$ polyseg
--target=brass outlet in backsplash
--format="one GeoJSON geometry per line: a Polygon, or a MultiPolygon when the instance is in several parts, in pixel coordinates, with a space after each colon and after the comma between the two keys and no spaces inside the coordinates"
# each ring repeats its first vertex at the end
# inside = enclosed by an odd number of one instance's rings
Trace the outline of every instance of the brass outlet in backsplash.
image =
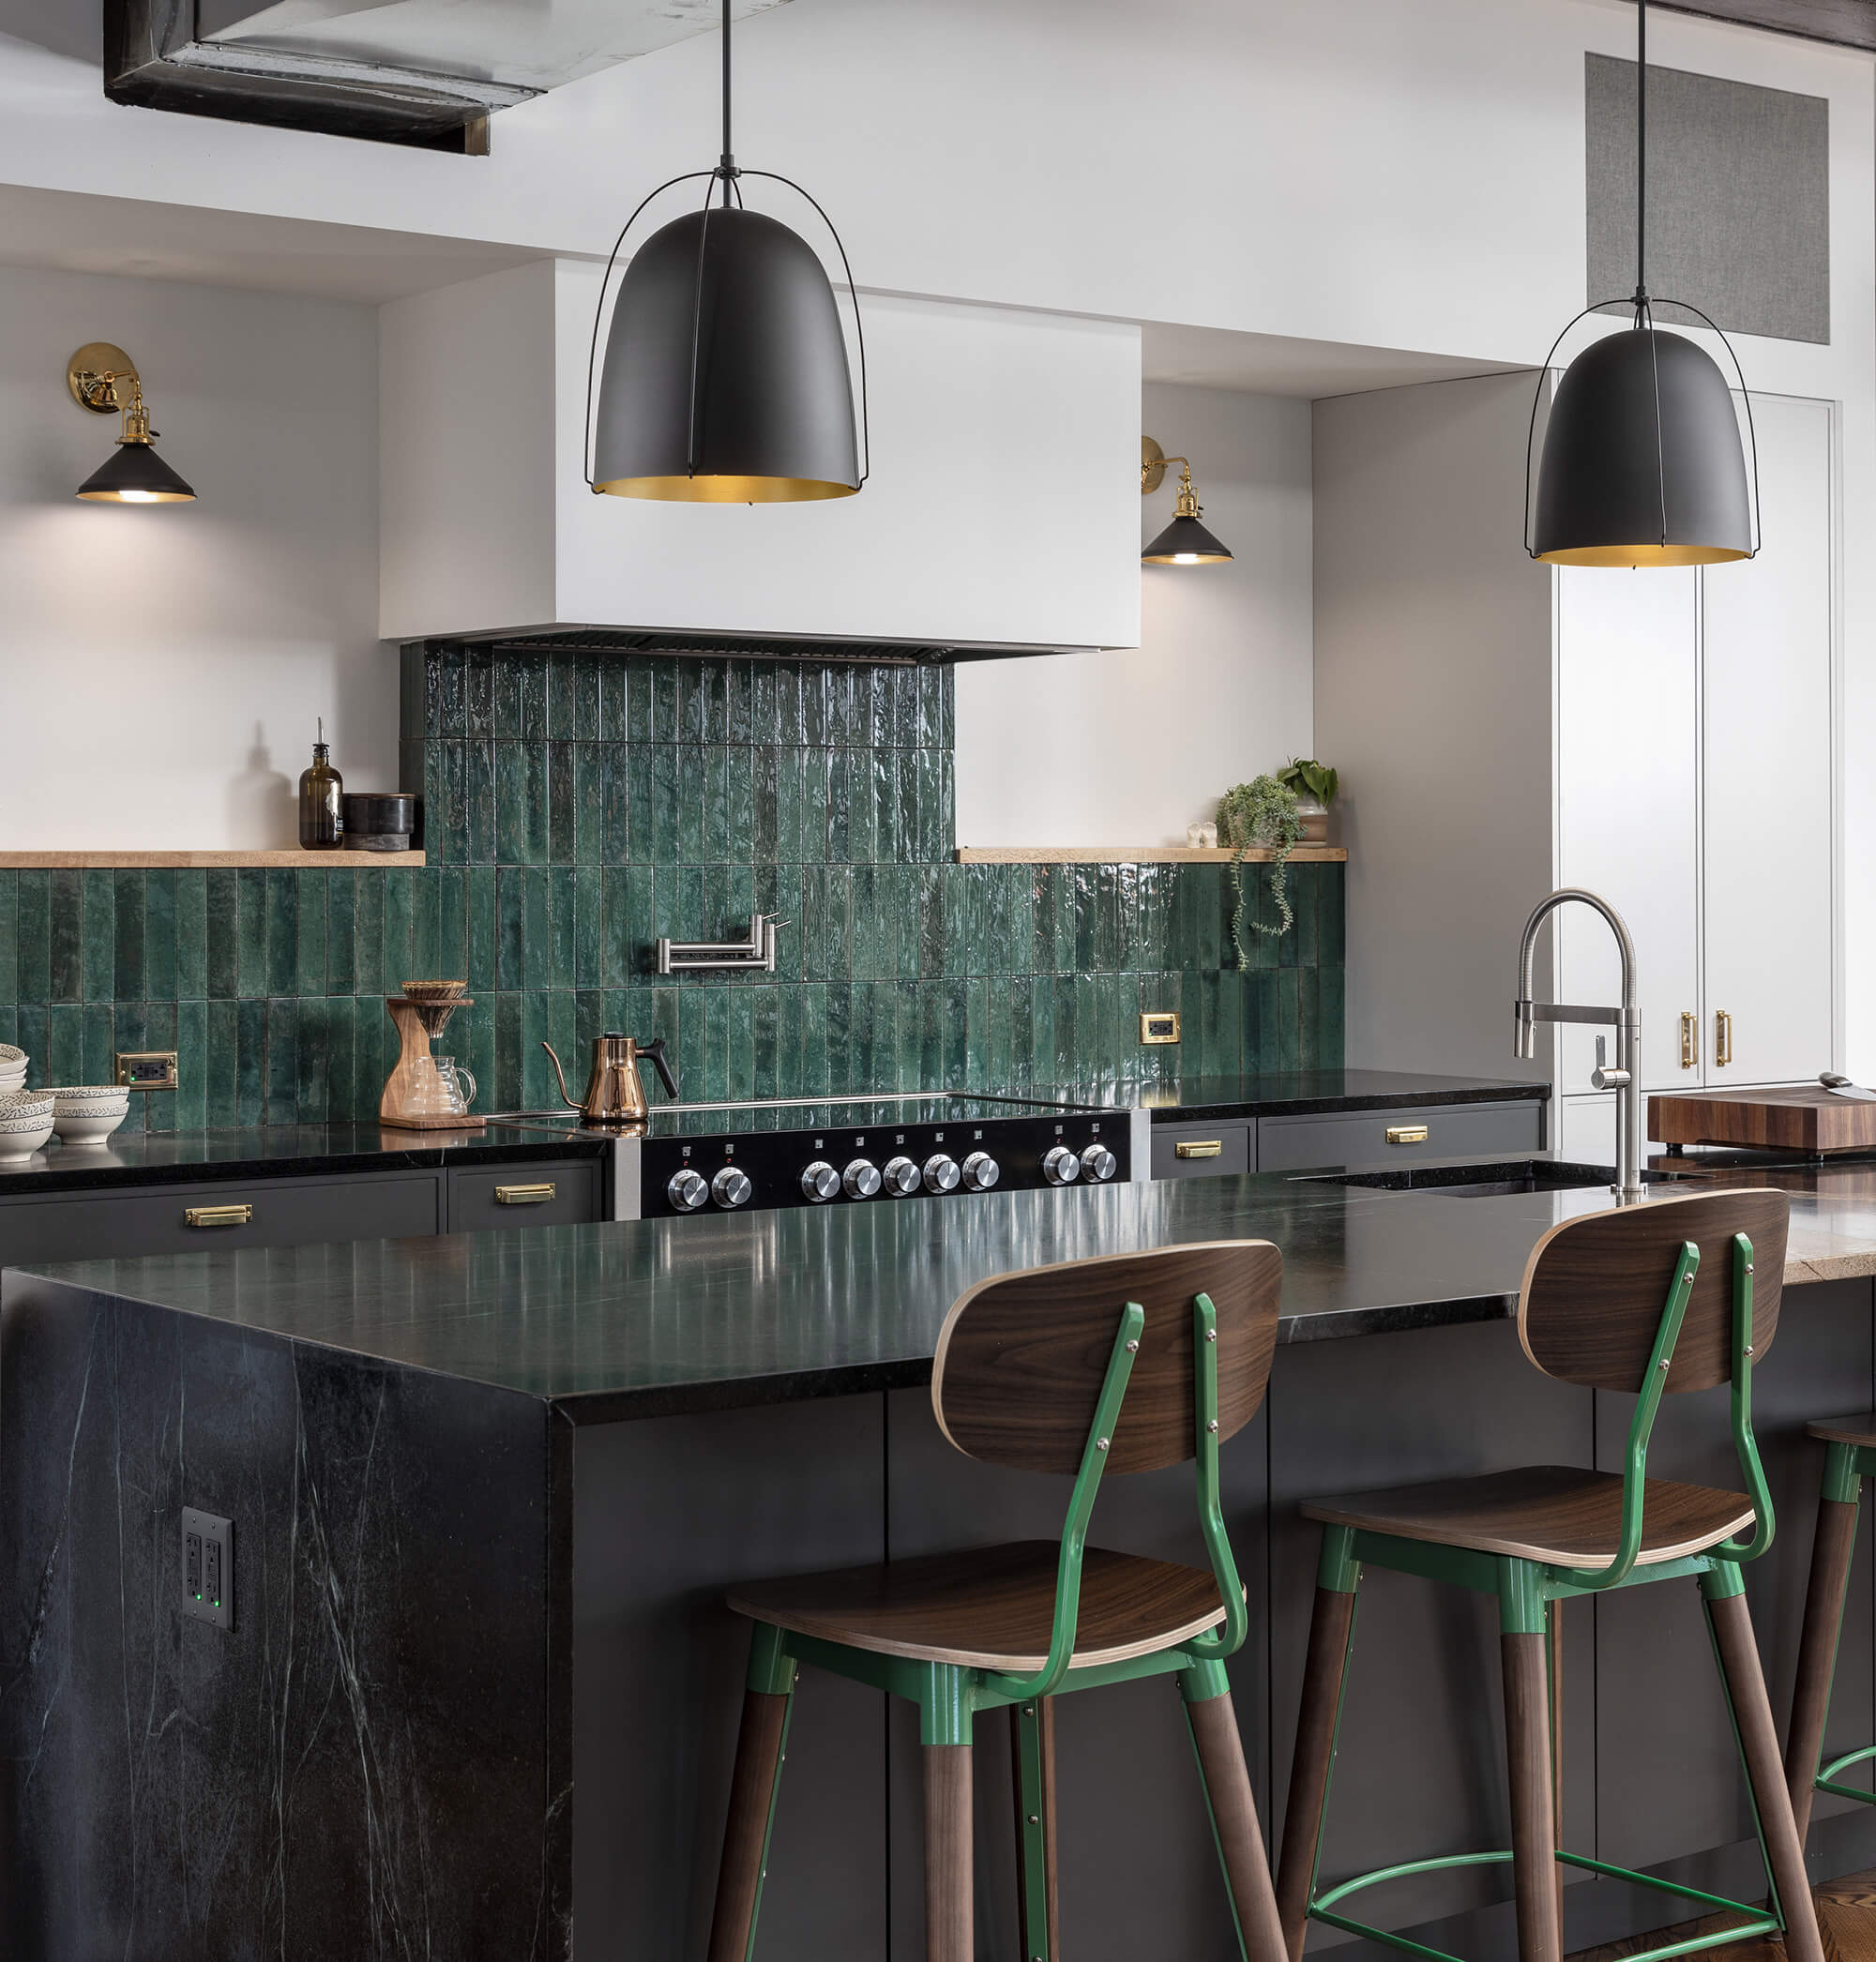
{"type": "Polygon", "coordinates": [[[1177,1045],[1180,1041],[1180,1016],[1174,1011],[1149,1011],[1141,1013],[1139,1020],[1139,1040],[1141,1045],[1148,1047],[1177,1045]]]}

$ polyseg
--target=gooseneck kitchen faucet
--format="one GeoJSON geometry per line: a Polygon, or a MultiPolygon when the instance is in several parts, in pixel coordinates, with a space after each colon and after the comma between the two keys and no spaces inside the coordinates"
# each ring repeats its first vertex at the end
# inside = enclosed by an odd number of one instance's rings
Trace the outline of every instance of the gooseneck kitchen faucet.
{"type": "Polygon", "coordinates": [[[1617,1102],[1617,1192],[1622,1203],[1641,1199],[1643,1193],[1641,1178],[1640,1029],[1636,992],[1636,963],[1632,939],[1621,915],[1601,897],[1583,889],[1566,888],[1552,892],[1535,908],[1525,925],[1520,946],[1519,996],[1515,1004],[1517,1056],[1527,1060],[1535,1056],[1535,1024],[1539,1021],[1613,1025],[1616,1031],[1616,1063],[1612,1068],[1607,1064],[1604,1037],[1596,1037],[1597,1064],[1590,1080],[1596,1090],[1614,1089],[1617,1102]],[[1621,966],[1621,1007],[1617,1008],[1534,1002],[1532,998],[1535,943],[1539,927],[1550,913],[1570,901],[1581,902],[1597,912],[1608,924],[1617,943],[1621,966]]]}

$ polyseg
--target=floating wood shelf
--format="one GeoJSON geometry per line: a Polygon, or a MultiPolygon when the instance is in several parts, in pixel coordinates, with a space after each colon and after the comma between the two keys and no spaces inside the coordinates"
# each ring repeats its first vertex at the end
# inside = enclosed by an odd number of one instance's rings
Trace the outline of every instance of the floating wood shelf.
{"type": "MultiPolygon", "coordinates": [[[[955,856],[958,863],[1069,864],[1097,863],[1228,863],[1235,854],[1225,848],[1040,846],[1036,847],[958,847],[955,856]]],[[[1290,855],[1290,863],[1344,863],[1349,855],[1345,848],[1306,843],[1295,846],[1290,855]]],[[[1246,850],[1242,858],[1248,864],[1273,861],[1275,851],[1256,846],[1246,850]]]]}
{"type": "Polygon", "coordinates": [[[248,851],[68,851],[0,852],[0,869],[144,869],[224,868],[385,868],[421,867],[427,862],[424,852],[313,851],[289,849],[248,851]]]}

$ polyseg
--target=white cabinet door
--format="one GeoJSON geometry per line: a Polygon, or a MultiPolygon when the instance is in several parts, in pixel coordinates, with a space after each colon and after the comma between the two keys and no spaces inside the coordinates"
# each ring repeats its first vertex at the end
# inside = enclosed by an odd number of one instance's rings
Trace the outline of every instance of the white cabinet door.
{"type": "Polygon", "coordinates": [[[1832,737],[1833,494],[1831,404],[1790,397],[1753,397],[1763,512],[1763,549],[1755,560],[1708,568],[1702,574],[1705,703],[1704,1014],[1702,1034],[1708,1084],[1809,1079],[1833,1061],[1832,737]],[[1732,1063],[1718,1067],[1715,1048],[1715,1016],[1731,1017],[1732,1063]]]}
{"type": "MultiPolygon", "coordinates": [[[[1587,888],[1607,899],[1624,917],[1637,947],[1643,1084],[1657,1089],[1696,1083],[1699,1072],[1680,1067],[1679,1015],[1699,1010],[1699,657],[1697,574],[1692,570],[1638,571],[1564,567],[1558,571],[1558,861],[1561,884],[1587,888]]],[[[1560,999],[1575,1004],[1618,1004],[1619,967],[1612,937],[1600,918],[1574,905],[1561,912],[1560,999]]],[[[1557,1052],[1558,1090],[1566,1094],[1587,1092],[1596,1030],[1574,1025],[1561,1031],[1557,1052]]]]}

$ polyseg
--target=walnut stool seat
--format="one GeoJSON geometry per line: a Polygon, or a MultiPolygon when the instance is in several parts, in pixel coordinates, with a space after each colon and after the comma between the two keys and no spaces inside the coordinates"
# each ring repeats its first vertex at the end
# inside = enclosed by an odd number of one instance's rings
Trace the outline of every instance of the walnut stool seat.
{"type": "Polygon", "coordinates": [[[1876,1411],[1812,1421],[1806,1433],[1826,1444],[1826,1448],[1785,1758],[1792,1804],[1801,1839],[1808,1831],[1815,1790],[1876,1804],[1876,1795],[1841,1780],[1849,1767],[1876,1756],[1876,1745],[1853,1749],[1825,1764],[1822,1759],[1842,1615],[1848,1592],[1864,1482],[1876,1474],[1876,1411]]]}
{"type": "Polygon", "coordinates": [[[1012,1740],[1021,1957],[1060,1962],[1055,1849],[1054,1706],[1059,1696],[1157,1675],[1177,1675],[1244,1962],[1285,1962],[1275,1894],[1224,1665],[1248,1634],[1248,1609],[1223,1523],[1218,1447],[1251,1421],[1264,1395],[1276,1339],[1282,1259],[1267,1241],[1224,1241],[1049,1266],[992,1277],[967,1290],[949,1309],[934,1357],[930,1399],[939,1432],[962,1454],[1008,1470],[1075,1476],[1060,1540],[1012,1543],[739,1586],[727,1604],[754,1624],[708,1962],[750,1962],[796,1670],[807,1664],[888,1692],[917,1705],[924,1775],[926,1962],[974,1962],[973,1734],[976,1715],[1007,1709],[1012,1740]],[[1102,1478],[1191,1464],[1206,1569],[1084,1545],[1102,1478]]]}
{"type": "MultiPolygon", "coordinates": [[[[1037,1670],[1046,1664],[1052,1631],[1060,1551],[1056,1542],[1036,1540],[764,1582],[736,1589],[726,1598],[732,1609],[758,1622],[873,1653],[993,1670],[1037,1670]]],[[[1091,1547],[1085,1551],[1071,1669],[1131,1660],[1172,1647],[1218,1626],[1226,1618],[1215,1576],[1207,1570],[1091,1547]]]]}
{"type": "MultiPolygon", "coordinates": [[[[1596,1569],[1612,1566],[1620,1553],[1625,1480],[1613,1473],[1546,1465],[1309,1502],[1300,1508],[1305,1517],[1325,1524],[1552,1564],[1596,1569]]],[[[1643,1485],[1642,1532],[1635,1564],[1647,1565],[1697,1554],[1754,1525],[1754,1507],[1744,1494],[1650,1478],[1643,1485]]]]}
{"type": "MultiPolygon", "coordinates": [[[[1782,1191],[1732,1189],[1639,1203],[1563,1220],[1536,1243],[1520,1283],[1517,1327],[1527,1359],[1551,1378],[1635,1398],[1621,1472],[1546,1464],[1309,1501],[1300,1510],[1324,1529],[1278,1873],[1278,1911],[1289,1962],[1300,1962],[1310,1920],[1439,1962],[1457,1959],[1352,1917],[1343,1904],[1360,1889],[1410,1873],[1511,1862],[1520,1962],[1564,1962],[1562,1863],[1738,1912],[1726,1940],[1782,1933],[1786,1962],[1824,1962],[1803,1853],[1745,1598],[1741,1568],[1771,1545],[1773,1508],[1751,1429],[1751,1374],[1777,1330],[1790,1210],[1782,1191]],[[1571,1597],[1673,1579],[1697,1579],[1755,1807],[1770,1888],[1763,1907],[1732,1902],[1560,1848],[1559,1609],[1571,1597]],[[1361,1579],[1368,1565],[1460,1586],[1497,1599],[1512,1835],[1509,1851],[1445,1854],[1399,1863],[1320,1888],[1319,1858],[1361,1579]],[[1731,1384],[1730,1423],[1744,1493],[1645,1477],[1646,1450],[1663,1395],[1731,1384]]],[[[1695,1923],[1696,1932],[1648,1947],[1650,1962],[1707,1947],[1715,1938],[1695,1923]]]]}

